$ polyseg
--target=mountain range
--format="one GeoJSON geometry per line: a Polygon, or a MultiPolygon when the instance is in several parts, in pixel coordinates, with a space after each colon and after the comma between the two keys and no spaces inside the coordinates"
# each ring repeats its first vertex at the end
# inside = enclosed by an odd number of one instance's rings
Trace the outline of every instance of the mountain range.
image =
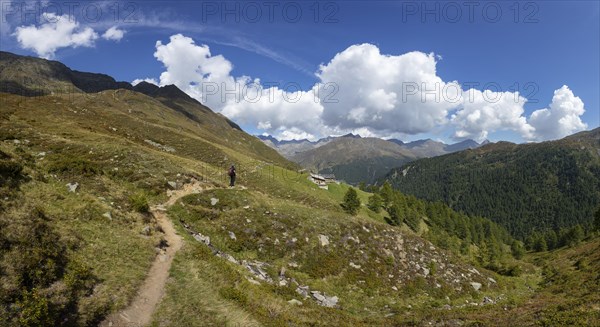
{"type": "Polygon", "coordinates": [[[480,144],[472,140],[466,140],[450,145],[429,139],[421,140],[405,143],[396,139],[387,140],[371,137],[363,138],[358,135],[348,134],[344,136],[323,138],[312,142],[305,139],[299,140],[281,141],[269,136],[258,136],[267,145],[277,150],[280,154],[305,168],[319,173],[334,174],[336,178],[355,185],[361,182],[372,184],[392,169],[406,163],[417,159],[438,156],[467,149],[473,149],[490,142],[486,140],[480,144]]]}

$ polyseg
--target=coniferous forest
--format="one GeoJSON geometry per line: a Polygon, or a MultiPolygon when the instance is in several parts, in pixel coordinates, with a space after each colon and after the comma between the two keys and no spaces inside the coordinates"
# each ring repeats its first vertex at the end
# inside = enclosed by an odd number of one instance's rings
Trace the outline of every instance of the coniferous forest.
{"type": "Polygon", "coordinates": [[[515,237],[533,245],[543,234],[553,244],[561,244],[553,241],[555,233],[557,238],[572,233],[572,229],[579,224],[584,233],[592,229],[593,218],[600,201],[600,149],[599,140],[600,128],[587,132],[583,132],[558,141],[518,145],[506,142],[491,144],[480,148],[428,159],[422,159],[393,170],[387,177],[395,189],[431,201],[441,201],[458,211],[471,215],[487,217],[503,226],[515,237]]]}

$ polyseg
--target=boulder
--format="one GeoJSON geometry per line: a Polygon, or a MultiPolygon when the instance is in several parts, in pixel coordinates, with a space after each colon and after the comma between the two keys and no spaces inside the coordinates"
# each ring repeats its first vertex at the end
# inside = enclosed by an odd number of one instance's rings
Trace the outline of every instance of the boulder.
{"type": "Polygon", "coordinates": [[[298,286],[295,291],[299,294],[303,296],[304,298],[308,298],[309,294],[309,287],[307,286],[298,286]]]}
{"type": "Polygon", "coordinates": [[[207,245],[210,245],[210,238],[209,236],[205,236],[201,234],[195,233],[197,234],[193,234],[194,239],[207,245]]]}
{"type": "Polygon", "coordinates": [[[311,295],[319,302],[321,302],[325,300],[325,296],[324,296],[318,291],[311,291],[311,295]]]}
{"type": "Polygon", "coordinates": [[[321,234],[318,236],[321,246],[325,246],[329,245],[329,240],[327,236],[321,234]]]}
{"type": "Polygon", "coordinates": [[[79,185],[76,181],[75,183],[70,183],[66,184],[67,187],[69,192],[74,193],[77,191],[79,185]]]}
{"type": "Polygon", "coordinates": [[[476,282],[472,282],[470,283],[473,288],[477,291],[479,291],[482,285],[481,283],[476,282]]]}
{"type": "Polygon", "coordinates": [[[334,307],[338,304],[337,303],[339,300],[337,296],[329,297],[323,294],[322,294],[318,291],[312,291],[311,293],[313,297],[317,302],[319,305],[327,307],[334,307]]]}

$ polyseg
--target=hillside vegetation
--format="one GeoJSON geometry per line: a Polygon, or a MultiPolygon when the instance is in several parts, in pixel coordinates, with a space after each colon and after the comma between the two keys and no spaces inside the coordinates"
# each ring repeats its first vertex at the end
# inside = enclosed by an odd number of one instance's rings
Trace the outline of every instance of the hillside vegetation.
{"type": "Polygon", "coordinates": [[[600,128],[590,131],[577,134],[558,141],[519,145],[503,142],[443,156],[415,161],[393,170],[385,179],[390,181],[395,188],[403,192],[431,201],[442,201],[454,209],[468,214],[486,217],[506,227],[512,235],[523,240],[536,231],[543,233],[549,230],[559,233],[561,227],[569,227],[581,224],[586,229],[590,230],[593,214],[600,203],[600,128]]]}

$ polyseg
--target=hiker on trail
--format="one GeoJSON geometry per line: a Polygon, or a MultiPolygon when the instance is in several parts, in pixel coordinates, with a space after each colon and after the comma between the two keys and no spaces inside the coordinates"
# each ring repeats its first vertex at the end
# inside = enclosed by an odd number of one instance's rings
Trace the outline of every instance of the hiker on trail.
{"type": "Polygon", "coordinates": [[[232,187],[234,186],[236,177],[236,172],[235,167],[236,166],[232,165],[231,166],[229,169],[228,174],[230,177],[230,185],[228,186],[232,187]]]}

